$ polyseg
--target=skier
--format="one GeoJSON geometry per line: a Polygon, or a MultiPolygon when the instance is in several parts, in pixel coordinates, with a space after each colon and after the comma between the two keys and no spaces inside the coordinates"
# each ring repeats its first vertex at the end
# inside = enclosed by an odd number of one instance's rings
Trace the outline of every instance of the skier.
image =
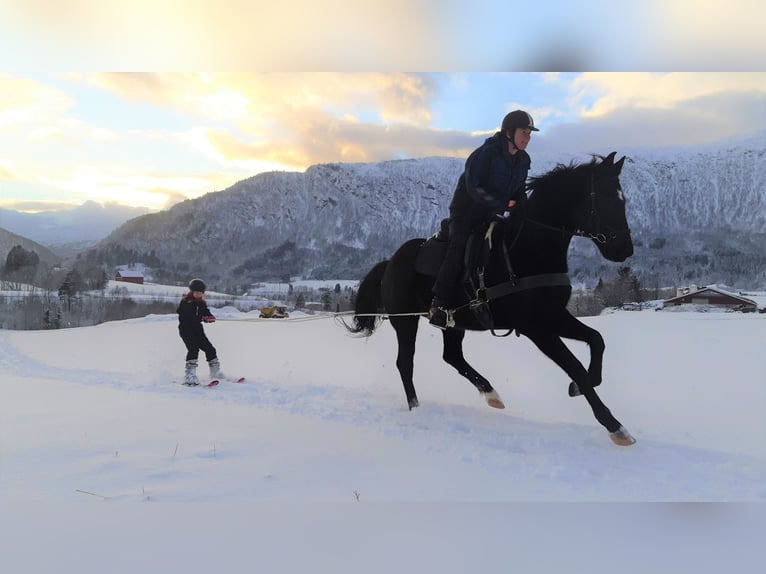
{"type": "Polygon", "coordinates": [[[183,297],[176,311],[179,317],[179,334],[187,349],[185,368],[185,375],[183,384],[191,386],[200,385],[196,372],[200,350],[204,351],[209,367],[211,380],[226,378],[221,371],[216,349],[204,334],[202,323],[211,323],[216,320],[208,308],[204,295],[207,285],[200,279],[196,278],[191,280],[188,286],[189,292],[183,297]]]}
{"type": "Polygon", "coordinates": [[[448,311],[460,304],[460,296],[456,293],[466,245],[471,231],[483,223],[489,221],[498,213],[508,210],[526,198],[524,188],[531,162],[530,157],[525,150],[530,141],[532,132],[538,131],[530,114],[522,110],[516,110],[507,114],[502,121],[501,129],[470,154],[460,177],[450,205],[449,232],[449,242],[446,254],[433,289],[434,296],[429,314],[430,324],[444,330],[448,325],[448,311]]]}

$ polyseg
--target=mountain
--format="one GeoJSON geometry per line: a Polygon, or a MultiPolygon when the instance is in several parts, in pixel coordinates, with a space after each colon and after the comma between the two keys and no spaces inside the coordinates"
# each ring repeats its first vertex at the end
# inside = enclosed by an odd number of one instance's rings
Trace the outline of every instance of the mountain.
{"type": "MultiPolygon", "coordinates": [[[[123,224],[86,256],[95,263],[111,265],[139,260],[157,269],[156,280],[172,282],[200,274],[228,286],[298,275],[311,278],[360,278],[376,261],[388,257],[406,238],[431,235],[446,214],[453,188],[465,162],[460,158],[425,158],[365,164],[325,164],[312,166],[304,173],[270,172],[244,180],[225,190],[181,203],[164,212],[144,215],[123,224]]],[[[696,148],[622,151],[628,155],[621,179],[628,202],[627,208],[636,247],[636,254],[627,263],[647,285],[669,286],[691,282],[702,284],[715,282],[755,289],[766,284],[766,133],[758,138],[696,148]]],[[[574,240],[571,255],[571,271],[575,280],[594,285],[598,278],[615,272],[616,266],[601,259],[588,241],[574,240]]],[[[570,161],[587,161],[591,158],[541,154],[533,157],[533,175],[570,161]]]]}
{"type": "Polygon", "coordinates": [[[93,201],[87,201],[80,206],[65,210],[28,213],[5,209],[0,209],[0,227],[45,245],[62,255],[70,255],[92,246],[126,221],[150,211],[146,208],[136,208],[114,203],[101,204],[93,201]]]}
{"type": "Polygon", "coordinates": [[[28,251],[33,251],[37,254],[41,261],[51,266],[60,262],[60,257],[44,246],[29,239],[16,234],[0,227],[0,268],[4,265],[8,255],[12,248],[18,245],[28,251]]]}

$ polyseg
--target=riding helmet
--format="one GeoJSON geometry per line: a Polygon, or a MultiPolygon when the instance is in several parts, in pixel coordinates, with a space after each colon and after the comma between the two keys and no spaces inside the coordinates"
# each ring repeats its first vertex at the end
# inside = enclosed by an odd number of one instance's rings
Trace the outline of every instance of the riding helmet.
{"type": "Polygon", "coordinates": [[[528,113],[522,110],[516,110],[507,114],[502,121],[501,131],[504,133],[509,130],[520,128],[529,129],[533,131],[540,131],[534,125],[533,117],[528,113]]]}

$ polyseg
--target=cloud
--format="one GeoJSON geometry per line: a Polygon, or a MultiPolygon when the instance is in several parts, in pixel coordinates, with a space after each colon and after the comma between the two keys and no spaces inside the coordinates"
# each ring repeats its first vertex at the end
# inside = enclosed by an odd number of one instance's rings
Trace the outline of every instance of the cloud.
{"type": "Polygon", "coordinates": [[[0,199],[0,207],[26,213],[35,213],[47,211],[57,211],[71,209],[78,205],[72,202],[66,202],[50,200],[29,200],[7,199],[0,199]]]}
{"type": "Polygon", "coordinates": [[[429,75],[394,73],[222,74],[195,74],[92,74],[82,78],[90,84],[110,91],[126,99],[147,102],[159,107],[187,113],[197,125],[178,137],[212,160],[241,168],[304,169],[311,164],[330,161],[372,161],[391,158],[384,150],[393,148],[400,154],[418,155],[418,141],[431,140],[429,150],[453,152],[438,144],[439,132],[430,128],[431,114],[430,107],[437,89],[429,75]],[[397,136],[406,133],[409,141],[397,136]]]}
{"type": "Polygon", "coordinates": [[[438,60],[449,45],[439,26],[449,12],[440,1],[379,0],[360,3],[347,0],[295,0],[289,3],[255,2],[244,0],[221,0],[217,3],[174,0],[121,2],[105,0],[69,0],[65,5],[41,0],[28,0],[5,7],[5,21],[13,24],[0,39],[18,41],[31,48],[22,54],[27,62],[48,64],[45,69],[72,69],[71,63],[76,62],[84,69],[120,69],[124,70],[169,69],[258,70],[272,71],[432,69],[427,66],[399,66],[404,62],[438,60]]]}
{"type": "Polygon", "coordinates": [[[79,76],[82,81],[112,92],[125,99],[146,102],[168,109],[179,109],[185,113],[208,119],[225,119],[254,125],[268,123],[277,120],[289,124],[290,114],[297,110],[311,110],[315,113],[353,113],[357,111],[373,113],[385,122],[428,124],[431,118],[429,105],[436,88],[427,75],[399,73],[350,73],[98,73],[79,76]]]}
{"type": "Polygon", "coordinates": [[[16,127],[39,124],[51,121],[58,121],[74,104],[73,99],[58,89],[43,85],[30,79],[22,78],[0,73],[0,128],[16,127]]]}
{"type": "Polygon", "coordinates": [[[4,180],[13,181],[18,179],[17,175],[13,169],[12,162],[7,159],[0,158],[0,180],[4,180]]]}
{"type": "Polygon", "coordinates": [[[644,146],[653,147],[704,143],[766,130],[766,74],[754,73],[665,74],[651,73],[621,73],[615,74],[592,73],[579,76],[572,84],[572,104],[581,106],[578,120],[552,126],[538,141],[544,147],[601,153],[607,148],[644,146]]]}
{"type": "Polygon", "coordinates": [[[469,4],[442,0],[369,0],[365,2],[346,0],[294,0],[288,3],[223,0],[216,2],[161,1],[73,0],[64,3],[39,0],[6,3],[0,26],[0,65],[33,69],[165,70],[356,71],[374,70],[487,71],[524,71],[760,69],[766,47],[761,0],[683,0],[616,3],[612,0],[563,1],[551,0],[534,4],[488,0],[469,4]]]}
{"type": "Polygon", "coordinates": [[[584,110],[584,115],[593,117],[605,114],[616,109],[628,107],[639,108],[668,108],[677,106],[679,103],[718,93],[757,92],[766,94],[766,74],[762,73],[586,73],[579,76],[573,84],[573,89],[580,97],[591,96],[595,98],[594,102],[584,110]]]}

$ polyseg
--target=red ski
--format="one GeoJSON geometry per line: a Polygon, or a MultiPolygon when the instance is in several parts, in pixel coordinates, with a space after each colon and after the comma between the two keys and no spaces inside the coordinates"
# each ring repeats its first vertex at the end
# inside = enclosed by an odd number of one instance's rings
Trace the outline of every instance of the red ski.
{"type": "Polygon", "coordinates": [[[193,384],[181,383],[182,385],[187,386],[192,386],[213,387],[218,386],[221,380],[233,383],[240,384],[245,382],[245,377],[241,377],[237,379],[214,379],[207,383],[199,384],[193,384]]]}
{"type": "Polygon", "coordinates": [[[207,383],[201,384],[196,384],[180,383],[184,386],[188,386],[192,387],[195,386],[210,387],[214,387],[218,385],[220,381],[216,379],[214,379],[207,383]]]}

